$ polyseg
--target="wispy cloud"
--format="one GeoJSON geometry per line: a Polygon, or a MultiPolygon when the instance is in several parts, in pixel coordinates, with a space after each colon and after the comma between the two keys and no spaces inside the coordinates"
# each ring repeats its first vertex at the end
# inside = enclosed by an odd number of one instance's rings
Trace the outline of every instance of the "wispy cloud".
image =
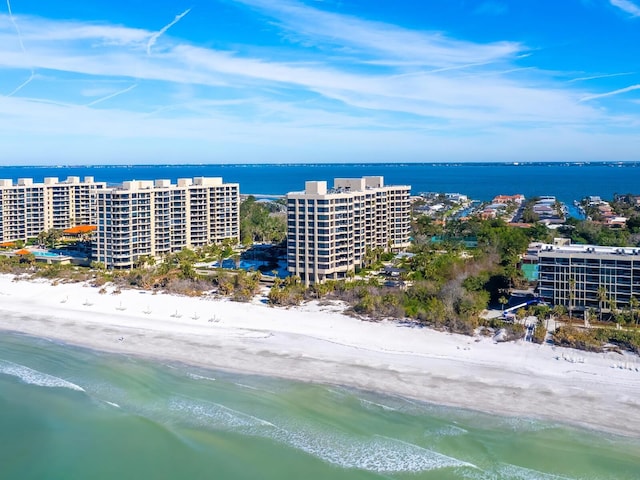
{"type": "Polygon", "coordinates": [[[640,90],[640,84],[636,84],[623,88],[612,91],[599,94],[591,95],[581,98],[582,102],[594,100],[596,99],[608,97],[625,93],[637,90],[640,90]]]}
{"type": "MultiPolygon", "coordinates": [[[[0,15],[0,88],[14,91],[0,103],[0,132],[13,132],[17,138],[33,135],[58,138],[124,139],[121,148],[148,148],[155,153],[171,152],[170,141],[187,142],[204,152],[223,151],[236,158],[261,144],[284,157],[311,159],[330,150],[336,159],[359,152],[369,156],[394,155],[394,148],[416,160],[427,160],[419,154],[425,151],[444,155],[462,149],[460,138],[469,139],[468,150],[481,145],[499,155],[503,137],[517,138],[509,146],[520,149],[529,142],[553,146],[552,133],[562,129],[564,137],[558,149],[569,148],[569,139],[584,146],[609,126],[629,127],[628,117],[612,114],[587,101],[624,92],[597,94],[585,90],[579,82],[621,74],[603,74],[566,81],[567,73],[546,71],[535,66],[536,58],[525,44],[508,41],[487,42],[464,40],[439,32],[421,31],[328,11],[333,6],[316,2],[315,7],[289,0],[234,0],[251,19],[265,26],[264,16],[270,17],[269,33],[284,36],[285,40],[266,47],[239,43],[216,48],[171,37],[171,28],[189,13],[187,9],[158,31],[114,24],[46,19],[33,16],[17,17],[28,55],[16,43],[16,33],[7,15],[0,15]],[[40,72],[26,94],[22,80],[25,69],[40,72]],[[294,144],[293,139],[324,147],[317,149],[294,144]],[[159,49],[158,39],[168,37],[159,49]]],[[[117,146],[99,142],[107,153],[117,146]]]]}
{"type": "Polygon", "coordinates": [[[157,32],[150,36],[146,48],[147,55],[151,55],[151,49],[158,39],[161,36],[168,31],[171,27],[175,25],[185,16],[192,10],[189,8],[180,14],[176,15],[173,21],[172,21],[163,27],[157,32]]]}
{"type": "MultiPolygon", "coordinates": [[[[369,112],[393,112],[422,116],[438,123],[449,120],[472,122],[500,121],[511,122],[556,122],[562,119],[580,122],[593,117],[597,113],[573,101],[571,92],[543,85],[547,81],[541,78],[535,81],[535,70],[528,70],[531,75],[525,83],[509,78],[508,73],[518,69],[513,61],[509,62],[490,45],[456,41],[437,35],[411,32],[391,26],[385,26],[386,31],[395,33],[386,39],[385,43],[398,43],[408,36],[415,36],[422,45],[419,57],[430,59],[427,63],[442,64],[447,66],[408,73],[401,66],[385,71],[370,70],[355,71],[348,67],[326,65],[322,55],[314,62],[274,61],[176,42],[156,55],[140,57],[139,40],[145,36],[143,32],[105,26],[95,30],[75,29],[81,39],[71,43],[69,39],[54,41],[68,25],[51,22],[46,25],[39,21],[40,30],[32,29],[34,49],[30,57],[39,68],[104,78],[162,81],[171,84],[191,84],[212,87],[232,86],[236,89],[264,90],[278,88],[292,92],[308,92],[355,109],[363,109],[369,112]],[[460,59],[472,59],[468,52],[482,52],[483,62],[461,63],[460,59]],[[459,76],[459,70],[478,69],[476,77],[459,76]],[[499,69],[489,69],[490,64],[500,58],[499,69]],[[431,49],[433,38],[439,39],[439,45],[431,49]],[[101,39],[101,44],[94,46],[94,39],[101,39]],[[98,49],[99,55],[92,55],[90,51],[98,49]],[[492,74],[490,80],[481,77],[487,74],[492,74]],[[84,45],[88,42],[91,46],[88,52],[84,45]],[[48,38],[43,31],[52,33],[48,38]],[[93,32],[94,38],[86,37],[93,32]]],[[[374,52],[381,50],[376,31],[378,24],[331,13],[330,19],[340,27],[347,23],[357,24],[360,45],[374,52]]],[[[0,66],[20,68],[25,66],[26,59],[10,52],[0,52],[0,66]]],[[[301,7],[306,20],[318,19],[322,26],[328,21],[322,14],[306,7],[301,7]]],[[[400,62],[408,58],[405,49],[397,48],[392,58],[390,49],[387,58],[400,62]]],[[[106,95],[107,99],[131,91],[133,86],[106,95]]],[[[307,24],[308,31],[315,31],[321,27],[307,24]]],[[[318,35],[317,41],[325,41],[325,32],[318,35]]],[[[95,105],[104,101],[99,98],[90,104],[95,105]]]]}
{"type": "Polygon", "coordinates": [[[630,0],[609,0],[611,5],[618,8],[627,13],[633,17],[640,17],[640,6],[639,6],[630,0]]]}
{"type": "Polygon", "coordinates": [[[633,75],[637,72],[622,72],[620,73],[616,73],[596,75],[576,78],[569,80],[568,83],[569,83],[594,80],[598,79],[611,78],[621,76],[633,75]]]}
{"type": "Polygon", "coordinates": [[[281,26],[294,36],[303,37],[312,43],[321,42],[343,50],[346,46],[382,63],[385,57],[391,57],[395,65],[401,60],[420,65],[436,68],[442,68],[465,64],[500,61],[510,58],[524,49],[521,44],[507,41],[481,44],[450,38],[440,32],[423,32],[406,29],[386,23],[366,20],[346,15],[329,12],[289,0],[234,0],[240,3],[255,8],[279,21],[281,26]]]}

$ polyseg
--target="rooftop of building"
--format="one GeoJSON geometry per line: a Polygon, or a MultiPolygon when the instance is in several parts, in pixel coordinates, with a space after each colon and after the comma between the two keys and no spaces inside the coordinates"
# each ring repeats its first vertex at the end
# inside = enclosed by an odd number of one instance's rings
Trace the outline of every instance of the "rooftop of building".
{"type": "Polygon", "coordinates": [[[535,242],[529,245],[527,253],[528,256],[534,255],[546,252],[553,253],[576,254],[588,254],[601,255],[605,254],[614,255],[640,255],[640,248],[634,247],[625,247],[607,246],[584,244],[571,244],[569,239],[554,239],[554,243],[550,244],[535,242]]]}
{"type": "Polygon", "coordinates": [[[334,195],[355,193],[360,192],[364,192],[387,188],[392,189],[405,189],[410,190],[411,187],[407,185],[384,185],[384,177],[380,176],[366,176],[361,178],[335,178],[333,187],[328,189],[326,181],[309,181],[305,182],[305,191],[290,192],[286,195],[334,195]]]}
{"type": "Polygon", "coordinates": [[[60,181],[58,177],[45,177],[42,182],[34,182],[33,178],[18,178],[16,182],[11,179],[0,179],[0,187],[34,187],[62,185],[90,185],[103,184],[106,182],[95,182],[94,177],[92,176],[86,176],[82,179],[78,176],[69,176],[64,180],[60,181]]]}
{"type": "Polygon", "coordinates": [[[239,186],[237,183],[224,183],[222,177],[196,177],[192,178],[179,178],[175,184],[168,179],[144,180],[130,180],[123,183],[110,188],[113,190],[142,190],[165,189],[175,188],[198,187],[239,186]]]}

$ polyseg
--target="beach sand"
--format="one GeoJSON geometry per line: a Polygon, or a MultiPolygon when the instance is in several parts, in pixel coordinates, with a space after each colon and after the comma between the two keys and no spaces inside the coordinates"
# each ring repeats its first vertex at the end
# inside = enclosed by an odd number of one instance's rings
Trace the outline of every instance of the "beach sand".
{"type": "Polygon", "coordinates": [[[346,386],[403,396],[437,404],[466,408],[502,415],[524,416],[562,422],[640,438],[640,357],[614,353],[598,354],[527,343],[494,343],[491,338],[480,338],[449,334],[396,321],[369,322],[343,315],[339,304],[325,305],[315,302],[289,309],[269,307],[261,297],[248,304],[208,296],[193,298],[134,290],[113,294],[114,287],[107,285],[105,294],[87,284],[17,280],[11,275],[0,275],[0,329],[24,333],[100,350],[182,362],[210,368],[346,386]]]}

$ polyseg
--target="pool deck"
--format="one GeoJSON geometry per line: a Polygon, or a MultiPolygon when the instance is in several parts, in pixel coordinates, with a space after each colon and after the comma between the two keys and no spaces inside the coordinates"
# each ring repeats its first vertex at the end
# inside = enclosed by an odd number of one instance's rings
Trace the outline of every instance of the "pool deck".
{"type": "MultiPolygon", "coordinates": [[[[38,262],[50,264],[60,264],[64,265],[72,263],[78,265],[89,265],[89,259],[85,257],[82,257],[53,252],[39,248],[27,248],[22,250],[27,250],[34,255],[36,261],[38,262]]],[[[11,257],[18,257],[24,254],[19,250],[11,252],[2,252],[3,255],[11,257]]]]}

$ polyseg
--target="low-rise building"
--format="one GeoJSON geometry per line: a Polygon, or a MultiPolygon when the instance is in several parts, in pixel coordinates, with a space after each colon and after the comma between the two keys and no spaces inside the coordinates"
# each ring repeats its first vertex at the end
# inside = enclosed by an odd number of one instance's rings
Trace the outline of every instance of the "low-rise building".
{"type": "Polygon", "coordinates": [[[523,203],[525,199],[524,194],[517,194],[513,195],[497,195],[492,201],[493,204],[505,204],[514,203],[519,205],[523,203]]]}
{"type": "Polygon", "coordinates": [[[545,301],[578,310],[594,308],[599,309],[623,308],[628,305],[632,296],[640,298],[640,248],[607,247],[595,245],[575,245],[565,241],[552,244],[538,244],[529,249],[528,257],[537,256],[539,275],[538,287],[540,295],[545,301]]]}

